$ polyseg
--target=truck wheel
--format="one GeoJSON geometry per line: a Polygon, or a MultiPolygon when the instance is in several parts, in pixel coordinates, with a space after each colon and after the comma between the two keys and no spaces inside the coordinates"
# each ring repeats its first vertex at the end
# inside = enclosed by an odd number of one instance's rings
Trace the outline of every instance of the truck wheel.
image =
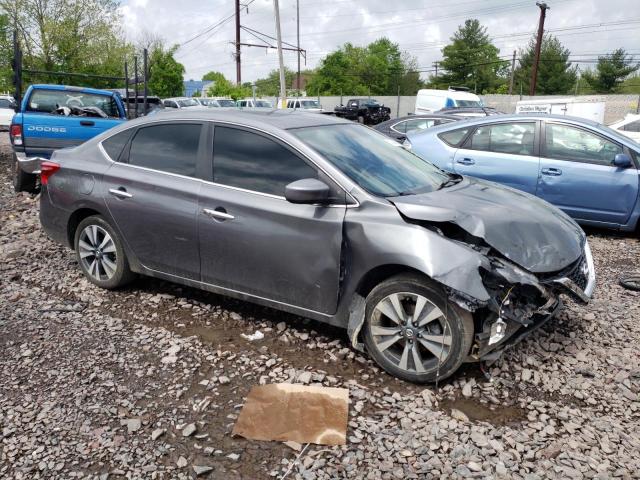
{"type": "Polygon", "coordinates": [[[363,124],[364,124],[365,121],[364,116],[358,116],[357,119],[358,123],[363,124]]]}
{"type": "Polygon", "coordinates": [[[84,274],[90,282],[102,288],[109,289],[115,289],[130,283],[136,276],[131,270],[120,238],[116,232],[102,216],[95,215],[86,218],[78,225],[74,238],[74,245],[78,262],[84,274]]]}
{"type": "Polygon", "coordinates": [[[24,191],[30,193],[35,193],[38,191],[37,178],[36,174],[30,174],[23,171],[20,167],[15,153],[13,153],[12,158],[13,182],[13,187],[16,192],[20,192],[24,191]]]}
{"type": "Polygon", "coordinates": [[[448,300],[442,289],[428,279],[414,274],[404,274],[395,276],[383,282],[373,289],[366,299],[364,339],[367,350],[376,362],[389,373],[401,379],[416,383],[426,383],[444,379],[455,373],[468,355],[473,339],[474,328],[471,314],[463,310],[448,300]]]}

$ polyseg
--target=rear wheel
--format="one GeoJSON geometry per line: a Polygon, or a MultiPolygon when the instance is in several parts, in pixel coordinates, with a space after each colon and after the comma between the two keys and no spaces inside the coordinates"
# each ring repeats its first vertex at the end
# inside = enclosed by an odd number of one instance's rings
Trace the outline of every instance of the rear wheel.
{"type": "Polygon", "coordinates": [[[76,229],[74,244],[78,262],[86,278],[96,285],[108,289],[113,289],[121,287],[129,283],[135,278],[135,274],[131,271],[120,238],[112,227],[99,214],[85,218],[76,229]]]}
{"type": "Polygon", "coordinates": [[[425,383],[443,379],[453,374],[460,366],[469,352],[473,338],[473,322],[470,314],[450,302],[442,290],[427,279],[414,275],[400,275],[391,278],[377,286],[367,297],[364,338],[368,351],[377,363],[389,373],[399,378],[416,383],[425,383]]]}
{"type": "Polygon", "coordinates": [[[13,187],[16,192],[20,192],[24,191],[30,193],[36,193],[38,189],[37,181],[37,177],[36,175],[24,172],[20,167],[16,154],[13,152],[12,159],[13,181],[13,187]]]}

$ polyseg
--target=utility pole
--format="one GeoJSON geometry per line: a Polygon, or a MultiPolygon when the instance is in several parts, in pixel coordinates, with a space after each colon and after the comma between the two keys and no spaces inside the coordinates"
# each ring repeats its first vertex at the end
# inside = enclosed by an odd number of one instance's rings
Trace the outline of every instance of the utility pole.
{"type": "Polygon", "coordinates": [[[433,63],[433,64],[435,68],[435,77],[439,76],[438,75],[438,63],[440,62],[436,61],[434,62],[433,63]]]}
{"type": "Polygon", "coordinates": [[[283,56],[281,31],[280,24],[279,5],[278,0],[274,0],[274,5],[276,29],[277,45],[279,61],[280,79],[280,100],[282,108],[286,108],[286,92],[285,77],[283,56]]]}
{"type": "Polygon", "coordinates": [[[537,79],[538,67],[540,58],[541,44],[543,39],[544,25],[546,15],[546,11],[551,7],[548,7],[546,3],[535,2],[540,9],[540,13],[539,22],[536,45],[535,50],[535,58],[534,63],[532,69],[532,73],[530,85],[530,90],[529,95],[534,96],[535,95],[537,79]]]}
{"type": "Polygon", "coordinates": [[[296,0],[297,24],[297,50],[298,48],[297,57],[297,73],[296,88],[298,91],[298,96],[300,93],[300,63],[300,29],[299,0],[296,0]]]}
{"type": "Polygon", "coordinates": [[[235,55],[236,63],[236,69],[237,85],[240,86],[241,84],[241,67],[240,34],[240,0],[235,0],[235,16],[236,38],[236,43],[235,41],[236,51],[235,55]]]}
{"type": "Polygon", "coordinates": [[[515,66],[516,56],[516,50],[514,50],[513,53],[511,68],[510,81],[508,95],[512,95],[513,91],[514,77],[515,66]]]}

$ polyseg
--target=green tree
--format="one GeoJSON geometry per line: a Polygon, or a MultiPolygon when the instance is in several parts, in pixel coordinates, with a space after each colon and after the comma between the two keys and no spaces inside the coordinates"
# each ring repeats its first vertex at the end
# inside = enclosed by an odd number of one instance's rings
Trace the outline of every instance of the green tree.
{"type": "Polygon", "coordinates": [[[610,93],[618,91],[626,78],[640,68],[640,64],[634,64],[632,57],[628,56],[623,48],[619,48],[609,55],[599,56],[595,72],[589,71],[583,73],[582,77],[596,93],[610,93]]]}
{"type": "Polygon", "coordinates": [[[442,49],[443,59],[439,66],[445,71],[441,76],[430,78],[430,85],[439,88],[446,88],[450,86],[465,86],[478,93],[491,93],[505,83],[508,62],[499,59],[499,49],[492,44],[486,30],[477,19],[468,19],[458,29],[450,39],[451,43],[442,49]]]}
{"type": "Polygon", "coordinates": [[[398,45],[385,38],[381,38],[363,47],[358,47],[348,43],[344,44],[341,48],[325,57],[320,63],[306,87],[307,93],[315,94],[352,95],[395,95],[400,88],[400,93],[404,95],[416,93],[421,84],[416,67],[416,60],[408,54],[401,51],[398,45]]]}
{"type": "MultiPolygon", "coordinates": [[[[279,96],[280,92],[280,83],[279,70],[274,68],[264,79],[259,79],[255,81],[257,94],[261,96],[279,96]]],[[[293,70],[285,67],[285,85],[288,89],[292,85],[296,74],[293,70]]]]}
{"type": "Polygon", "coordinates": [[[149,54],[149,73],[148,86],[150,91],[155,95],[162,97],[170,97],[182,95],[184,90],[183,77],[185,70],[184,66],[175,60],[174,56],[177,46],[166,49],[161,45],[156,45],[149,54]]]}
{"type": "Polygon", "coordinates": [[[12,32],[10,28],[9,20],[7,15],[0,14],[0,92],[5,92],[13,90],[12,81],[12,75],[11,60],[13,55],[12,44],[12,32]]]}
{"type": "Polygon", "coordinates": [[[636,74],[627,78],[622,84],[619,88],[619,93],[636,94],[640,94],[640,75],[636,74]]]}
{"type": "MultiPolygon", "coordinates": [[[[548,34],[543,37],[541,47],[536,86],[536,94],[565,94],[575,90],[577,76],[576,69],[569,60],[570,53],[555,36],[548,34]]],[[[536,40],[534,36],[530,41],[526,49],[519,50],[519,65],[515,72],[516,84],[522,86],[523,92],[528,93],[531,77],[531,72],[535,56],[535,46],[536,40]]]]}
{"type": "MultiPolygon", "coordinates": [[[[12,26],[15,20],[23,53],[23,64],[25,68],[58,72],[68,72],[115,76],[122,76],[124,59],[133,52],[133,47],[125,41],[121,27],[122,19],[118,10],[118,2],[111,0],[85,0],[81,1],[59,0],[0,0],[0,10],[10,18],[12,26]]],[[[70,83],[79,79],[53,75],[25,76],[25,82],[70,83]]],[[[83,84],[97,87],[122,86],[111,80],[85,78],[81,80],[83,84]]]]}
{"type": "Polygon", "coordinates": [[[209,87],[206,93],[207,96],[216,97],[229,97],[235,100],[247,97],[251,95],[251,87],[244,84],[240,86],[233,84],[225,78],[223,74],[219,72],[212,71],[207,73],[203,76],[203,80],[214,81],[213,85],[209,87]]]}

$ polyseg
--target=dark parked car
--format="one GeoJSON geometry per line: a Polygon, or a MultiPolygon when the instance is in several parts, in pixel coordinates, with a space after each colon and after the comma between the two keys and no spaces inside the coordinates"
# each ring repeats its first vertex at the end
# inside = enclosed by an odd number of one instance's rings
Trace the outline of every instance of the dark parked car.
{"type": "Polygon", "coordinates": [[[565,293],[586,303],[594,289],[595,274],[588,244],[582,230],[560,210],[532,196],[505,187],[444,172],[368,128],[333,117],[293,111],[215,111],[180,110],[134,120],[77,147],[55,152],[51,160],[41,164],[42,189],[40,218],[43,228],[53,239],[76,250],[79,266],[90,281],[103,288],[119,288],[139,273],[243,299],[346,328],[354,348],[365,349],[389,373],[414,382],[432,381],[452,375],[463,362],[496,357],[506,347],[552,317],[560,306],[559,295],[565,293]]]}
{"type": "Polygon", "coordinates": [[[486,116],[503,114],[503,112],[499,111],[492,107],[447,107],[434,112],[442,115],[455,115],[459,117],[486,117],[486,116]]]}
{"type": "Polygon", "coordinates": [[[410,132],[419,131],[430,128],[434,126],[450,123],[462,119],[452,115],[423,114],[419,115],[410,115],[386,121],[375,126],[374,129],[388,136],[397,140],[402,141],[406,138],[406,134],[410,132]]]}
{"type": "Polygon", "coordinates": [[[555,205],[582,224],[631,231],[637,228],[640,215],[640,145],[621,133],[589,120],[564,116],[543,114],[523,114],[519,115],[499,115],[468,120],[406,135],[414,152],[447,171],[482,178],[504,184],[537,196],[555,205]]]}
{"type": "Polygon", "coordinates": [[[374,125],[390,119],[390,108],[386,107],[375,100],[371,99],[350,99],[346,106],[342,105],[335,107],[334,112],[335,116],[355,121],[362,124],[370,125],[374,125]]]}

